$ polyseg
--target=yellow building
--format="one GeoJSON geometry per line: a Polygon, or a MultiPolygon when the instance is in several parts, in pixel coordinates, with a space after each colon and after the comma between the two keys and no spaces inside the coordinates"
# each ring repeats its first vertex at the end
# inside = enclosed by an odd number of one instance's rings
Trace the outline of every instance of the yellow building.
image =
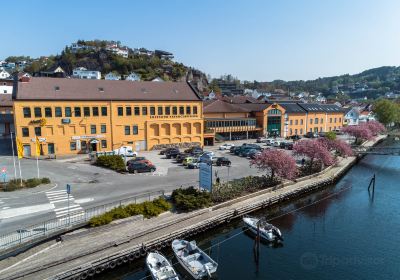
{"type": "Polygon", "coordinates": [[[266,136],[289,137],[297,135],[302,136],[309,132],[326,132],[342,128],[344,112],[340,108],[335,105],[327,105],[304,103],[292,103],[288,102],[276,103],[233,103],[219,100],[205,102],[204,107],[204,115],[206,131],[205,138],[207,144],[213,143],[214,139],[219,137],[226,140],[253,138],[260,136],[266,136]]]}
{"type": "Polygon", "coordinates": [[[144,82],[70,79],[54,78],[33,78],[26,82],[17,82],[17,90],[13,93],[15,126],[17,135],[21,140],[24,146],[24,155],[29,157],[34,149],[34,140],[37,135],[41,143],[43,155],[53,154],[60,155],[86,153],[92,151],[110,151],[123,146],[132,146],[134,150],[145,150],[158,149],[170,144],[182,145],[203,144],[203,120],[202,103],[196,92],[187,82],[144,82]]]}

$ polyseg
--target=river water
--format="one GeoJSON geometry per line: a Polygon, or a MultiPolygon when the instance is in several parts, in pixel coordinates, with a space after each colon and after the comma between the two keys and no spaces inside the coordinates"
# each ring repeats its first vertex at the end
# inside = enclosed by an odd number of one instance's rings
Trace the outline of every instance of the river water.
{"type": "MultiPolygon", "coordinates": [[[[241,220],[236,220],[231,223],[195,237],[198,245],[212,256],[219,264],[216,279],[354,279],[400,279],[400,156],[388,156],[368,155],[354,167],[335,185],[276,208],[254,213],[254,215],[271,219],[273,224],[279,227],[284,237],[283,246],[274,247],[261,243],[260,248],[260,257],[257,264],[254,255],[254,238],[243,231],[241,220]],[[374,195],[370,195],[367,189],[370,179],[376,173],[376,185],[374,195]]],[[[126,280],[151,279],[145,267],[144,259],[101,275],[98,279],[122,279],[126,280]]],[[[169,249],[162,251],[173,263],[177,262],[169,249]]],[[[177,271],[181,274],[183,279],[190,279],[180,266],[176,264],[177,271]]],[[[387,140],[381,145],[395,145],[400,146],[398,142],[387,140]]]]}

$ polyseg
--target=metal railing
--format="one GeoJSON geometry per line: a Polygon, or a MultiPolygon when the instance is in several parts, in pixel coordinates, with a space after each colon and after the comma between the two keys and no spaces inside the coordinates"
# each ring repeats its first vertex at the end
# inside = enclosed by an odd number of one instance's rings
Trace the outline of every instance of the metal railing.
{"type": "Polygon", "coordinates": [[[87,224],[91,218],[100,215],[117,207],[139,202],[150,201],[161,196],[164,196],[164,190],[157,191],[146,193],[116,201],[111,203],[100,205],[86,209],[77,211],[72,211],[64,216],[49,220],[22,228],[6,234],[0,235],[0,254],[1,252],[26,243],[38,241],[62,233],[87,224]]]}

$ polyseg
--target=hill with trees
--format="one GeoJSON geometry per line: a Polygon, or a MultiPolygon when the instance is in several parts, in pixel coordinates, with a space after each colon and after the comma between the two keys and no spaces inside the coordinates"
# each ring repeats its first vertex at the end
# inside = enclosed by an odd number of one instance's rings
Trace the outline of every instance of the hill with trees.
{"type": "Polygon", "coordinates": [[[364,71],[358,74],[352,75],[347,74],[338,76],[320,78],[313,80],[303,81],[305,80],[291,81],[275,80],[271,82],[260,82],[256,81],[250,82],[243,82],[246,88],[258,89],[268,91],[273,91],[280,89],[291,92],[302,91],[313,93],[321,92],[326,96],[341,94],[348,95],[353,98],[363,97],[374,98],[378,97],[388,92],[400,92],[400,67],[384,66],[383,67],[375,68],[364,71]]]}
{"type": "MultiPolygon", "coordinates": [[[[185,80],[186,76],[195,69],[174,61],[169,57],[162,54],[169,52],[159,51],[149,51],[143,48],[138,49],[134,49],[127,47],[121,47],[128,50],[128,56],[124,57],[111,51],[106,47],[112,44],[120,47],[120,42],[100,40],[86,41],[78,39],[77,44],[82,48],[77,50],[67,46],[62,50],[61,54],[33,59],[29,57],[21,57],[29,62],[24,71],[33,74],[48,70],[55,66],[60,66],[68,75],[72,75],[73,69],[77,67],[84,67],[90,70],[100,71],[104,75],[110,72],[116,72],[123,77],[133,72],[139,74],[142,80],[150,80],[159,77],[166,81],[180,81],[185,80]]],[[[205,75],[196,69],[195,73],[201,73],[202,80],[206,81],[205,75]]],[[[5,60],[18,60],[19,57],[10,57],[5,60]]]]}

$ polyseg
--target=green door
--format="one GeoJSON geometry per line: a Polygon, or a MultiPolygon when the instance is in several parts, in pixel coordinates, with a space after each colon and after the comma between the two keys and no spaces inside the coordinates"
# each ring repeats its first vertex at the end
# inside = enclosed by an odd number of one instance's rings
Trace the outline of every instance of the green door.
{"type": "Polygon", "coordinates": [[[268,136],[274,136],[278,137],[281,136],[281,116],[268,116],[267,121],[267,128],[268,136]]]}

